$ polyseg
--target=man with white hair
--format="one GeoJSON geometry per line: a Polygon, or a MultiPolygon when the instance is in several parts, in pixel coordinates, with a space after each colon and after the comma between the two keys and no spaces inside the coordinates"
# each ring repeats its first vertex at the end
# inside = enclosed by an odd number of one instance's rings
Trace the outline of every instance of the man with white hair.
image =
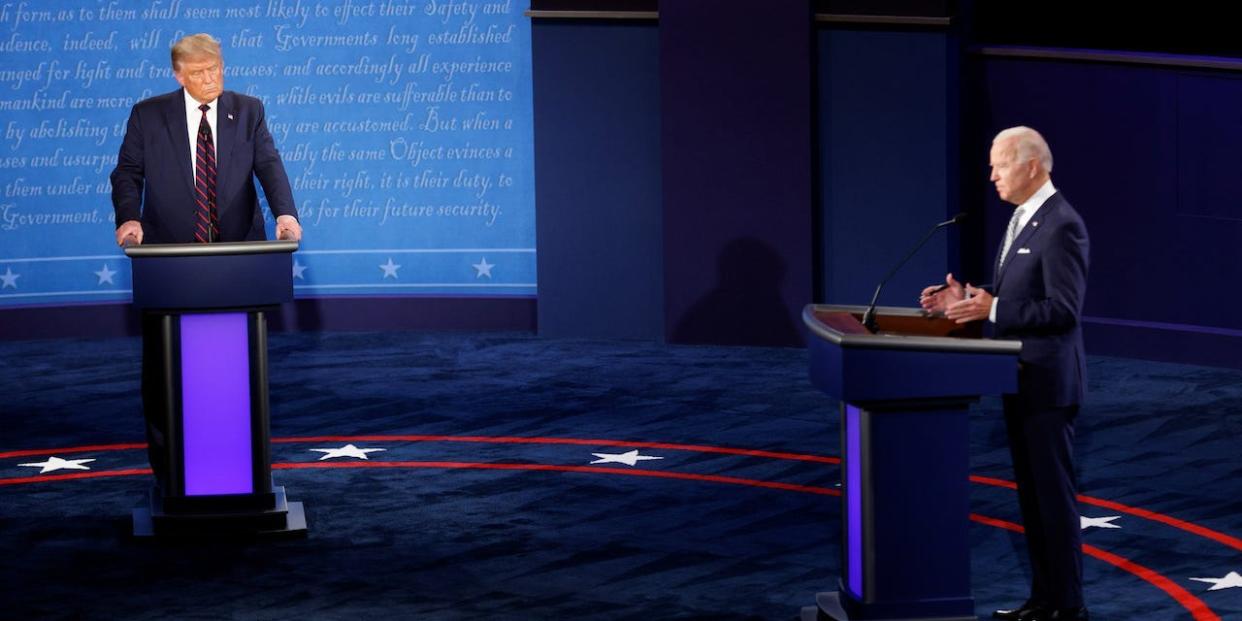
{"type": "Polygon", "coordinates": [[[994,294],[958,281],[949,273],[944,287],[934,286],[922,290],[921,306],[961,323],[986,320],[993,323],[995,337],[1022,340],[1017,393],[1002,396],[1004,411],[1032,575],[1030,597],[1019,608],[995,611],[996,618],[1012,621],[1088,620],[1082,592],[1082,550],[1073,457],[1074,421],[1084,394],[1086,363],[1081,331],[1081,316],[1087,281],[1089,241],[1083,220],[1051,182],[1052,155],[1042,135],[1029,127],[1013,127],[997,134],[990,153],[991,178],[1001,199],[1016,206],[995,263],[994,294]]]}
{"type": "MultiPolygon", "coordinates": [[[[141,101],[133,107],[111,179],[117,244],[205,243],[262,240],[267,236],[253,179],[258,178],[276,222],[275,233],[279,239],[300,240],[302,233],[288,177],[265,121],[264,107],[258,99],[223,89],[224,67],[219,41],[207,34],[192,34],[177,41],[170,50],[174,77],[183,88],[141,101]]],[[[161,364],[163,340],[158,315],[143,316],[144,349],[142,389],[151,467],[162,490],[169,490],[169,464],[165,464],[168,428],[161,364]]]]}
{"type": "Polygon", "coordinates": [[[116,240],[119,245],[149,243],[179,243],[258,240],[266,238],[254,181],[255,177],[261,183],[276,223],[277,238],[299,240],[302,234],[288,178],[266,123],[263,104],[257,99],[223,89],[224,63],[219,42],[209,34],[194,34],[178,40],[171,48],[172,69],[181,89],[141,101],[132,109],[116,166],[111,175],[113,204],[116,215],[116,240]]]}

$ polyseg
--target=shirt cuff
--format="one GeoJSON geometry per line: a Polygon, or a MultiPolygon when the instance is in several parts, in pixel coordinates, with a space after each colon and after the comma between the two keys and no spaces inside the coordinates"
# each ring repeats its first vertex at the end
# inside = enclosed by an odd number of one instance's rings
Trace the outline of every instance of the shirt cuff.
{"type": "Polygon", "coordinates": [[[994,297],[991,306],[988,318],[989,321],[996,324],[998,301],[999,303],[999,298],[994,297]]]}

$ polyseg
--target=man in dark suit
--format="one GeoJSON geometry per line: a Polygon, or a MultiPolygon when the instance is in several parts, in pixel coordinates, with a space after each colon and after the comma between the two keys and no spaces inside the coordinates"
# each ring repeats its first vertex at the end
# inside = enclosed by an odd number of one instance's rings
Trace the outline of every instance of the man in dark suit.
{"type": "Polygon", "coordinates": [[[995,618],[1021,621],[1088,620],[1082,592],[1082,551],[1073,457],[1074,423],[1084,392],[1086,366],[1081,331],[1081,315],[1087,281],[1089,240],[1083,220],[1051,183],[1052,157],[1045,140],[1033,129],[1015,126],[996,135],[991,151],[991,178],[1001,199],[1016,206],[995,264],[994,294],[946,276],[946,287],[928,287],[922,292],[921,306],[961,323],[984,320],[994,323],[995,337],[1022,340],[1017,393],[1002,398],[1032,576],[1029,600],[1015,609],[995,611],[995,618]]]}
{"type": "MultiPolygon", "coordinates": [[[[223,90],[223,60],[219,42],[205,33],[180,38],[170,50],[174,76],[183,88],[139,102],[133,107],[111,180],[117,244],[219,242],[263,240],[266,235],[253,178],[258,177],[276,221],[275,232],[279,239],[300,240],[302,233],[288,178],[265,122],[264,106],[255,98],[223,90]]],[[[152,470],[162,490],[169,490],[165,448],[168,443],[161,347],[163,341],[160,316],[143,316],[144,348],[142,392],[152,470]]]]}
{"type": "Polygon", "coordinates": [[[174,77],[184,88],[137,103],[132,110],[111,181],[118,245],[149,243],[187,243],[197,241],[240,241],[266,238],[254,181],[257,177],[264,190],[271,211],[276,219],[276,237],[298,241],[302,235],[288,178],[265,122],[264,108],[260,100],[223,89],[223,62],[219,42],[205,33],[181,38],[171,49],[174,77]],[[209,222],[200,222],[197,208],[205,175],[211,176],[214,195],[206,197],[209,222]],[[210,162],[196,151],[201,133],[217,162],[210,162]]]}

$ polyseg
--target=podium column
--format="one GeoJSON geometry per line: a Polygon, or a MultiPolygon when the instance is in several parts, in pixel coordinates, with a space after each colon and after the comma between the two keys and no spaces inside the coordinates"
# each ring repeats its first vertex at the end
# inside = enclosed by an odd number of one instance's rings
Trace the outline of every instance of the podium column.
{"type": "Polygon", "coordinates": [[[147,505],[133,510],[133,533],[139,537],[262,536],[304,536],[307,531],[302,503],[288,501],[283,487],[274,486],[271,480],[266,310],[292,299],[292,258],[297,242],[146,245],[126,249],[132,260],[135,306],[158,318],[159,330],[144,332],[144,338],[160,341],[144,347],[147,356],[158,351],[161,398],[146,400],[145,407],[158,407],[165,426],[164,458],[168,466],[168,481],[152,489],[147,505]]]}

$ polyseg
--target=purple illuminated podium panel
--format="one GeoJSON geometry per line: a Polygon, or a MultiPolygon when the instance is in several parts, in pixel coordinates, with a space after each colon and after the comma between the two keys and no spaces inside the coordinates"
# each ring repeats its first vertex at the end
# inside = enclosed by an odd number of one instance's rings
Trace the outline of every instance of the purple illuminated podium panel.
{"type": "Polygon", "coordinates": [[[979,338],[979,326],[963,327],[945,319],[928,317],[919,309],[880,308],[874,335],[860,324],[864,307],[809,305],[802,315],[809,334],[810,376],[814,385],[841,402],[842,508],[842,575],[837,591],[817,594],[816,606],[802,609],[802,621],[904,620],[976,621],[970,586],[968,479],[968,407],[982,395],[1015,392],[1021,342],[979,338]]]}
{"type": "Polygon", "coordinates": [[[251,403],[248,318],[246,313],[200,313],[180,316],[182,396],[182,431],[184,487],[186,496],[200,496],[218,494],[250,494],[255,491],[252,463],[251,403]]]}
{"type": "Polygon", "coordinates": [[[133,271],[134,305],[144,313],[144,404],[149,422],[156,419],[163,445],[152,444],[153,459],[166,464],[167,471],[151,493],[149,505],[134,510],[134,533],[140,536],[305,535],[305,519],[302,504],[288,501],[283,488],[271,484],[266,312],[292,299],[292,253],[299,245],[292,241],[232,243],[148,245],[127,248],[133,271]]]}

